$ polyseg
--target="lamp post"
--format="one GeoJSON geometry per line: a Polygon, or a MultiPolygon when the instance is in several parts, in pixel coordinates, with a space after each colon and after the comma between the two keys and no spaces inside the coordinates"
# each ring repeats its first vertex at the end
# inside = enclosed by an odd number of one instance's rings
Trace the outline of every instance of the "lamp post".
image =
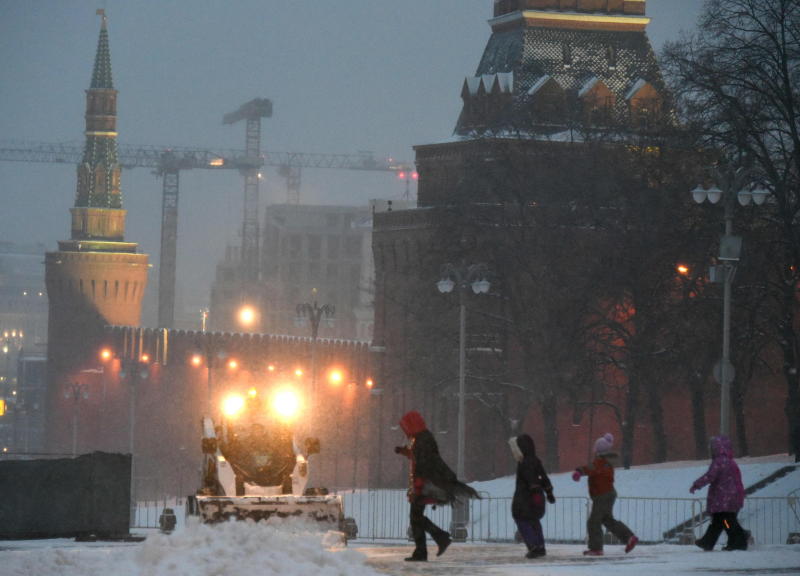
{"type": "Polygon", "coordinates": [[[724,209],[725,233],[720,239],[720,250],[718,259],[722,264],[709,268],[710,281],[723,283],[723,327],[722,358],[714,374],[721,387],[720,410],[720,435],[730,435],[730,385],[735,375],[733,366],[730,361],[730,321],[732,282],[740,256],[742,241],[741,237],[733,235],[733,222],[735,203],[738,199],[739,205],[746,206],[752,201],[755,205],[762,205],[769,195],[769,191],[752,182],[750,170],[739,168],[725,172],[719,172],[715,174],[717,182],[707,189],[699,185],[691,191],[692,197],[696,203],[701,204],[708,200],[712,205],[722,201],[724,209]]]}
{"type": "Polygon", "coordinates": [[[199,342],[196,350],[192,355],[190,361],[193,366],[199,367],[205,362],[206,370],[207,392],[206,403],[206,413],[209,417],[213,415],[213,396],[214,392],[213,379],[213,371],[216,366],[218,360],[223,361],[227,358],[228,354],[217,341],[215,334],[203,333],[199,342]]]}
{"type": "Polygon", "coordinates": [[[201,324],[201,332],[204,333],[206,332],[209,310],[208,308],[201,308],[200,310],[201,324]]]}
{"type": "MultiPolygon", "coordinates": [[[[311,302],[305,302],[296,305],[296,318],[298,325],[302,324],[306,319],[310,323],[312,339],[311,380],[312,394],[315,400],[317,391],[316,387],[317,377],[316,354],[316,347],[320,323],[323,317],[331,321],[335,313],[335,306],[328,304],[318,305],[316,299],[311,302]]],[[[312,292],[316,295],[316,289],[312,292]]]]}
{"type": "MultiPolygon", "coordinates": [[[[482,263],[457,266],[449,263],[444,265],[441,280],[437,282],[437,287],[440,293],[451,293],[454,288],[458,288],[459,300],[459,347],[458,402],[457,431],[457,477],[463,481],[465,475],[465,380],[466,358],[466,310],[465,297],[469,288],[476,294],[487,293],[490,288],[490,282],[486,279],[487,271],[486,265],[482,263]]],[[[466,525],[468,521],[468,502],[457,501],[453,508],[453,516],[451,532],[455,540],[465,540],[467,535],[466,525]]]]}
{"type": "Polygon", "coordinates": [[[133,358],[125,357],[121,358],[120,379],[127,381],[129,388],[129,451],[131,455],[131,510],[130,521],[132,527],[135,523],[136,505],[135,462],[135,444],[136,410],[138,379],[144,380],[148,378],[149,374],[148,366],[149,358],[146,354],[142,354],[139,358],[133,358]]]}
{"type": "Polygon", "coordinates": [[[89,399],[89,393],[85,384],[74,382],[67,385],[67,388],[64,393],[64,398],[73,400],[72,429],[72,455],[74,458],[77,454],[78,432],[78,413],[80,399],[89,399]]]}

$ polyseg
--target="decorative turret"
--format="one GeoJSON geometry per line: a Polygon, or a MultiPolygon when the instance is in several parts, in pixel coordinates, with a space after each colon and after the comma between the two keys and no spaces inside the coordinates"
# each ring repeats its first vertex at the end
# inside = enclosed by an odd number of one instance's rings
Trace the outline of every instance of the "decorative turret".
{"type": "Polygon", "coordinates": [[[492,134],[552,135],[576,126],[605,129],[611,126],[641,129],[654,127],[664,116],[664,97],[666,90],[656,59],[645,32],[649,19],[645,15],[645,0],[495,0],[494,17],[489,21],[492,33],[474,77],[467,77],[462,87],[464,106],[455,130],[457,135],[468,137],[492,134]]]}

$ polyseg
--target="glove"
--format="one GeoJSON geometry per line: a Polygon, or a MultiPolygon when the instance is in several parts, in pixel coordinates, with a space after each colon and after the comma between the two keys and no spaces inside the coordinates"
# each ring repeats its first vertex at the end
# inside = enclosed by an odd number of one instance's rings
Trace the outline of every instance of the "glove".
{"type": "Polygon", "coordinates": [[[402,446],[396,446],[394,449],[395,454],[403,454],[404,452],[404,447],[402,446]]]}
{"type": "Polygon", "coordinates": [[[547,500],[550,504],[554,504],[556,501],[556,499],[552,491],[548,491],[550,492],[547,492],[547,500]]]}
{"type": "Polygon", "coordinates": [[[572,479],[577,482],[579,481],[582,475],[581,471],[577,469],[572,473],[572,479]]]}
{"type": "Polygon", "coordinates": [[[698,489],[694,484],[690,487],[689,492],[692,494],[696,493],[694,492],[698,489]]]}

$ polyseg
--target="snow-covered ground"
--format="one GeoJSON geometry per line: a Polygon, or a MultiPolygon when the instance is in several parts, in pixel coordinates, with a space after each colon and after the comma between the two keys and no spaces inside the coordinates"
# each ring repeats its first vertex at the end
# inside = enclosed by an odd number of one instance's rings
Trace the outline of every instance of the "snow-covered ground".
{"type": "Polygon", "coordinates": [[[369,545],[355,543],[345,548],[327,546],[323,535],[301,530],[291,532],[260,524],[233,523],[210,527],[191,522],[181,530],[169,535],[153,532],[140,544],[78,543],[70,540],[20,541],[5,542],[0,545],[0,574],[7,576],[219,576],[246,574],[269,576],[372,576],[381,574],[478,575],[506,576],[527,574],[577,576],[600,575],[645,575],[652,576],[765,574],[784,576],[800,574],[800,545],[760,547],[744,552],[703,552],[693,547],[669,545],[640,546],[627,555],[618,547],[608,547],[604,558],[584,558],[581,545],[549,545],[547,557],[534,560],[525,560],[522,544],[453,544],[443,556],[424,564],[403,562],[412,549],[405,543],[369,545]]]}
{"type": "MultiPolygon", "coordinates": [[[[381,574],[486,575],[539,574],[571,576],[645,574],[649,576],[703,574],[747,574],[800,575],[800,545],[756,545],[746,552],[703,552],[694,547],[663,544],[639,546],[627,556],[619,546],[607,546],[604,559],[583,558],[581,544],[548,544],[547,558],[526,561],[522,545],[510,543],[454,543],[445,555],[423,564],[403,562],[412,547],[406,540],[375,542],[357,541],[341,548],[328,536],[310,531],[302,524],[281,525],[281,529],[269,524],[230,523],[211,527],[190,520],[169,536],[153,531],[139,531],[147,539],[140,543],[80,543],[70,540],[0,541],[0,576],[91,576],[98,575],[131,576],[217,576],[241,574],[279,575],[283,576],[318,575],[363,576],[381,574]]],[[[692,481],[707,468],[707,462],[685,462],[641,467],[617,472],[617,488],[621,495],[639,498],[684,498],[692,481]]],[[[785,457],[739,460],[747,486],[792,461],[785,457]]],[[[566,473],[552,476],[558,498],[565,500],[585,496],[585,480],[575,484],[566,473]]],[[[800,488],[796,472],[759,492],[758,496],[785,497],[800,488]]],[[[478,489],[497,498],[508,497],[513,491],[513,477],[475,484],[478,489]]],[[[407,505],[384,510],[401,526],[406,522],[407,505]]],[[[547,516],[557,516],[560,508],[551,508],[547,516]]]]}

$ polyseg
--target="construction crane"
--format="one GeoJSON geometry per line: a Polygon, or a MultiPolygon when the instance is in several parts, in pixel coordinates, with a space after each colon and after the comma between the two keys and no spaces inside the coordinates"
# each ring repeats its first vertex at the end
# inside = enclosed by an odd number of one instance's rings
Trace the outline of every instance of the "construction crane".
{"type": "MultiPolygon", "coordinates": [[[[268,152],[252,155],[240,150],[212,150],[187,147],[143,146],[130,146],[118,144],[118,162],[123,169],[150,168],[156,176],[162,177],[162,211],[158,303],[158,327],[172,328],[174,324],[175,283],[177,263],[179,176],[181,170],[197,169],[255,171],[256,177],[255,202],[250,198],[249,212],[245,210],[244,217],[255,219],[256,259],[258,252],[258,192],[257,188],[258,170],[264,166],[278,167],[280,173],[296,172],[296,179],[287,181],[289,187],[288,202],[299,203],[299,168],[321,168],[391,172],[400,174],[410,169],[408,164],[377,158],[370,154],[329,154],[286,152],[268,152]]],[[[0,161],[79,164],[83,155],[83,143],[0,142],[0,161]]],[[[243,224],[243,234],[248,231],[252,235],[252,224],[243,224]]]]}
{"type": "Polygon", "coordinates": [[[245,154],[246,158],[254,160],[251,166],[243,167],[241,171],[244,177],[244,192],[241,254],[242,280],[246,283],[255,283],[259,281],[260,263],[260,243],[259,216],[258,212],[259,202],[259,167],[256,161],[260,156],[261,130],[261,118],[272,117],[272,101],[262,98],[256,98],[242,105],[235,111],[224,115],[222,124],[233,124],[241,120],[246,120],[245,154]]]}

